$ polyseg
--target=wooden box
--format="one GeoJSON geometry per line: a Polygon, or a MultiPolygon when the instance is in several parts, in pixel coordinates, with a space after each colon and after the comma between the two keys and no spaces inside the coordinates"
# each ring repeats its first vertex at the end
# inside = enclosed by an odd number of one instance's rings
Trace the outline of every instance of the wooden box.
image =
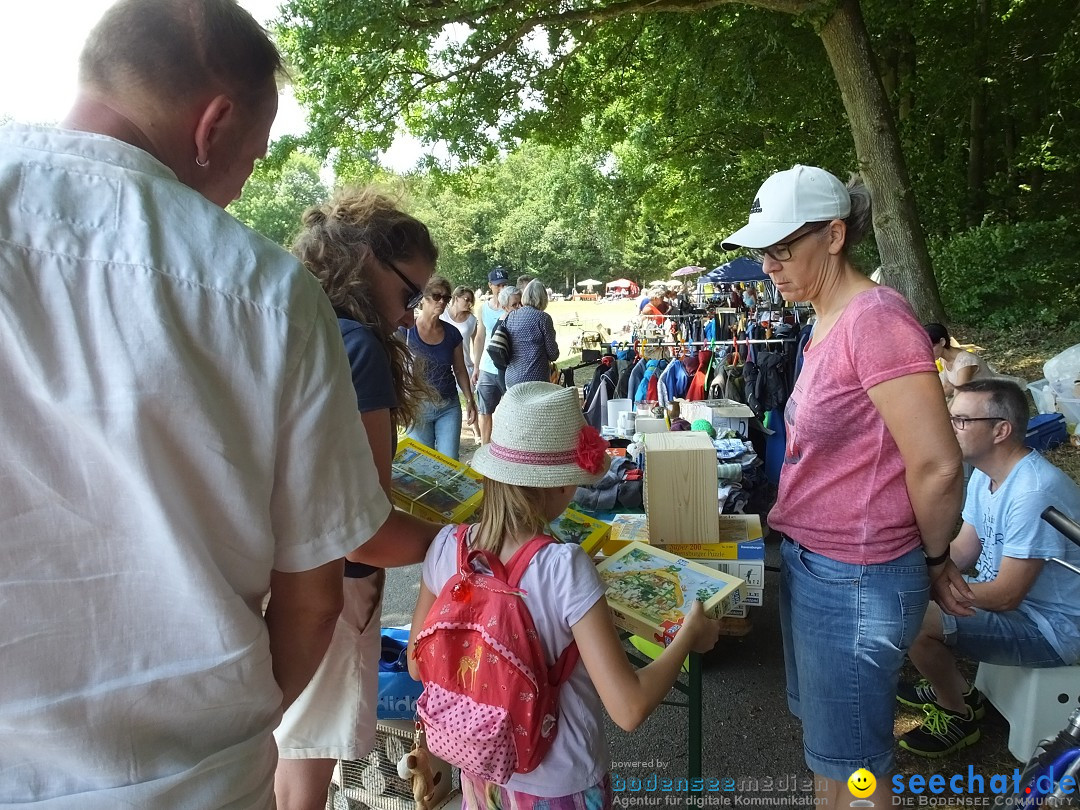
{"type": "Polygon", "coordinates": [[[410,438],[403,438],[399,442],[392,466],[391,477],[392,501],[402,510],[437,523],[464,523],[479,507],[483,496],[481,476],[466,465],[450,458],[410,438]]]}
{"type": "Polygon", "coordinates": [[[715,543],[719,541],[719,525],[717,520],[719,512],[717,462],[716,450],[705,432],[687,431],[646,436],[645,444],[644,499],[650,544],[657,545],[680,543],[715,543]]]}
{"type": "Polygon", "coordinates": [[[717,618],[732,611],[744,602],[746,587],[744,581],[654,547],[635,542],[599,563],[598,571],[607,586],[606,597],[616,625],[630,632],[665,645],[673,638],[693,600],[702,601],[707,614],[717,618]]]}

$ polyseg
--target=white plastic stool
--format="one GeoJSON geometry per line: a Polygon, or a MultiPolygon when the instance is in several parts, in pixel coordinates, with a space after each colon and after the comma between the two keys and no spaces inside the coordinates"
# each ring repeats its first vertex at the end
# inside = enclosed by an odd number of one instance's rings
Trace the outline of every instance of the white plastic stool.
{"type": "Polygon", "coordinates": [[[1030,668],[980,663],[974,684],[1006,719],[1010,726],[1008,747],[1013,756],[1023,762],[1029,758],[1038,742],[1057,733],[1080,702],[1080,665],[1049,668],[1030,668]]]}

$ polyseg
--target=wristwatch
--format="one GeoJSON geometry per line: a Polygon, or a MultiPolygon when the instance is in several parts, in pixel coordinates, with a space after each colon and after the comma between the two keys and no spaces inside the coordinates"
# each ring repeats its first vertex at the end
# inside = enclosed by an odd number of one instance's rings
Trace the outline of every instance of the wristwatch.
{"type": "Polygon", "coordinates": [[[948,560],[950,555],[950,551],[948,546],[945,551],[939,555],[932,557],[924,553],[926,565],[929,567],[933,567],[941,564],[948,560]]]}

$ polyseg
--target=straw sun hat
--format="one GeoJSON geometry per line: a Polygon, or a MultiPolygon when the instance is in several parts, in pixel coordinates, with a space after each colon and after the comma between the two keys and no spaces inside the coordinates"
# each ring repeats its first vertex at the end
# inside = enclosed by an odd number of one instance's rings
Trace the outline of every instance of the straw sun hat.
{"type": "Polygon", "coordinates": [[[491,441],[476,451],[471,464],[475,470],[490,479],[518,486],[549,487],[593,484],[607,472],[610,460],[606,453],[607,444],[595,429],[585,423],[576,390],[544,382],[526,382],[511,387],[503,397],[494,415],[491,441]]]}

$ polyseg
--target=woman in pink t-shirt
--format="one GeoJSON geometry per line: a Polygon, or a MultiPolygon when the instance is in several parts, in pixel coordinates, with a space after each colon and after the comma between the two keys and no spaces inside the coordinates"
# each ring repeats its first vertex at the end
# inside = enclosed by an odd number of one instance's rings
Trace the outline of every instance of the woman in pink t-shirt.
{"type": "Polygon", "coordinates": [[[947,610],[965,610],[947,588],[950,583],[970,595],[948,556],[948,543],[961,506],[962,486],[960,451],[951,428],[928,339],[904,298],[892,289],[877,286],[851,264],[847,252],[870,229],[870,195],[860,180],[846,186],[822,169],[799,165],[770,177],[757,192],[747,225],[723,242],[723,248],[749,247],[786,301],[811,301],[818,319],[785,412],[787,446],[776,505],[768,517],[770,525],[782,533],[781,613],[790,708],[803,722],[805,762],[822,780],[819,795],[828,807],[847,797],[845,782],[859,767],[872,771],[881,785],[892,766],[894,700],[905,652],[918,631],[930,594],[947,610]]]}

